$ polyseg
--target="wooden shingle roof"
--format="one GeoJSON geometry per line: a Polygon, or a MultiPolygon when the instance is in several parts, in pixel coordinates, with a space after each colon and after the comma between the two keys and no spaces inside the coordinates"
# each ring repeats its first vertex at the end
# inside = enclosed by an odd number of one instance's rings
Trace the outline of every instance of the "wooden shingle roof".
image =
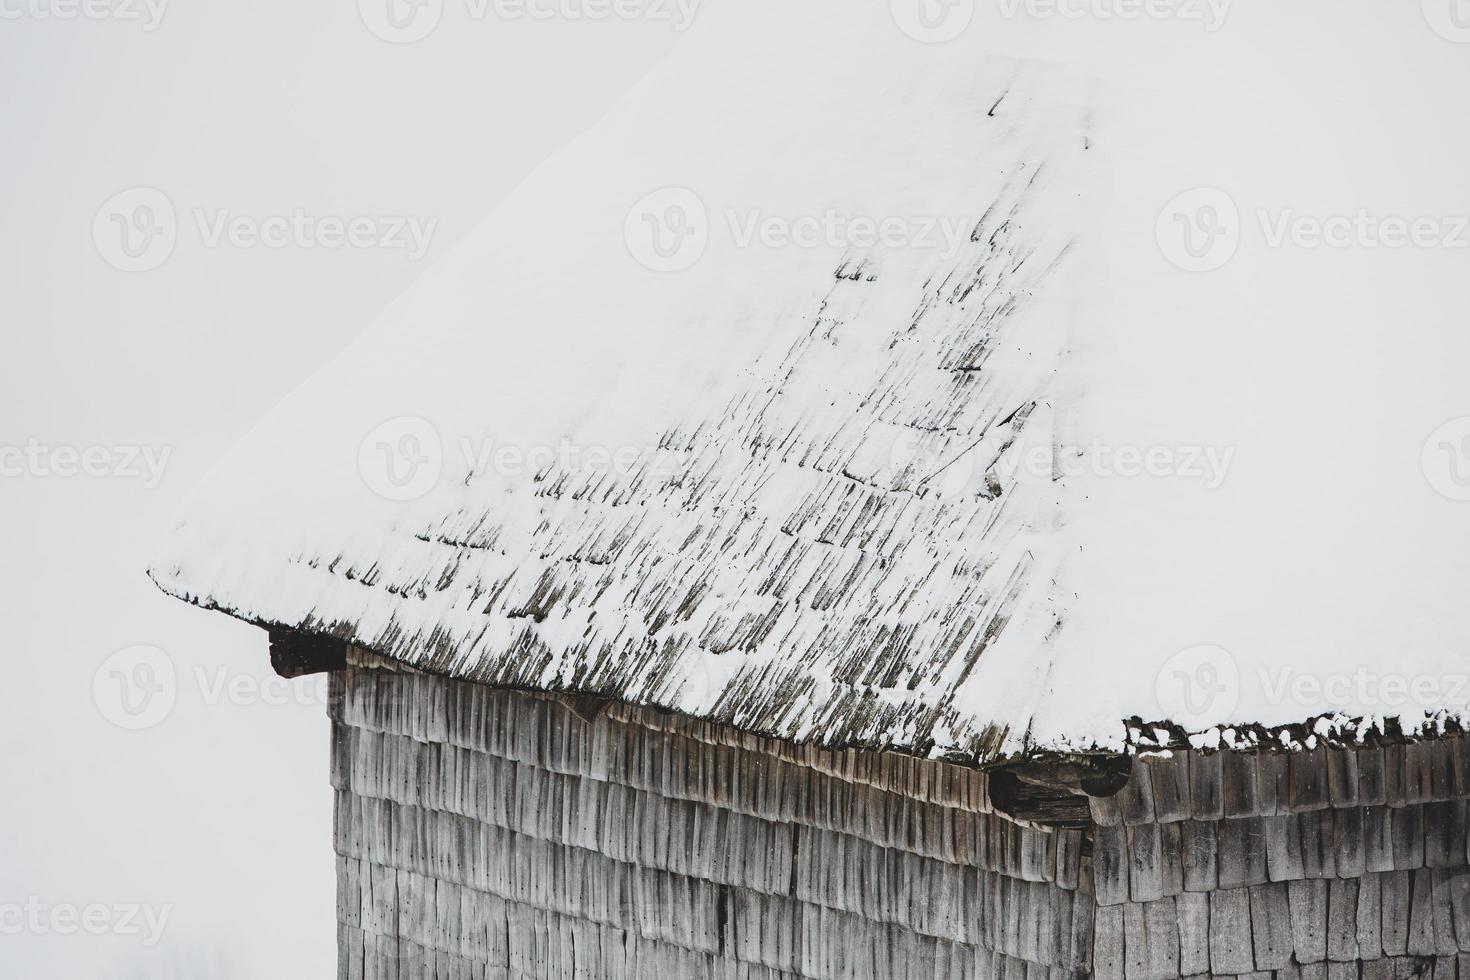
{"type": "Polygon", "coordinates": [[[590,135],[568,148],[421,282],[342,359],[279,410],[233,459],[251,459],[249,476],[215,475],[151,574],[167,592],[259,623],[328,633],[422,669],[509,686],[584,692],[663,707],[793,739],[984,755],[1001,749],[1012,721],[959,707],[968,689],[1006,690],[1024,719],[1025,684],[1046,674],[1048,637],[1058,621],[1050,548],[1037,540],[1056,520],[1051,475],[1019,466],[1021,446],[1051,446],[1052,385],[1065,341],[1069,254],[1089,154],[1083,90],[1045,66],[936,56],[885,23],[861,36],[869,59],[900,57],[910,68],[880,77],[829,50],[800,72],[779,52],[781,85],[759,59],[692,68],[677,56],[590,135]],[[708,250],[691,269],[644,269],[624,219],[648,191],[703,210],[708,250]],[[401,447],[426,446],[441,477],[414,500],[376,500],[372,453],[401,447]],[[546,341],[514,406],[496,398],[494,359],[530,341],[546,341]],[[572,206],[583,241],[564,258],[523,242],[558,226],[572,206]],[[803,141],[825,171],[802,171],[781,155],[783,140],[803,141]],[[607,466],[534,450],[538,446],[607,449],[607,466]],[[607,360],[558,371],[556,360],[578,358],[579,330],[607,360]],[[741,239],[772,222],[815,245],[741,239]],[[509,473],[495,453],[528,451],[527,468],[509,473]],[[1007,661],[993,651],[1006,639],[1018,654],[1007,661]]]}
{"type": "Polygon", "coordinates": [[[1466,715],[1464,585],[1470,512],[1431,470],[1455,441],[1423,442],[1456,411],[1463,332],[1444,325],[1463,298],[1458,270],[1424,255],[1402,281],[1384,253],[1266,249],[1254,237],[1250,207],[1311,170],[1310,144],[1271,139],[1269,98],[1236,113],[1217,108],[1270,83],[1227,70],[1231,48],[1198,44],[1198,72],[1175,47],[1138,45],[1168,73],[1134,71],[1125,44],[1114,51],[1127,98],[1053,65],[995,55],[981,25],[946,43],[927,43],[882,0],[744,0],[712,5],[667,60],[591,130],[554,155],[332,362],[279,405],[205,480],[150,570],[165,592],[258,624],[331,636],[418,669],[497,685],[613,698],[801,742],[888,748],[973,761],[1034,752],[1224,743],[1439,731],[1466,715]],[[1181,222],[1242,235],[1238,255],[1213,272],[1171,255],[1165,236],[1181,222]],[[1396,701],[1350,682],[1364,672],[1429,695],[1396,701]],[[1421,313],[1394,315],[1392,360],[1374,312],[1412,300],[1421,313]],[[1244,191],[1200,186],[1235,174],[1244,191]],[[1169,472],[1146,470],[1161,449],[1169,472]]]}

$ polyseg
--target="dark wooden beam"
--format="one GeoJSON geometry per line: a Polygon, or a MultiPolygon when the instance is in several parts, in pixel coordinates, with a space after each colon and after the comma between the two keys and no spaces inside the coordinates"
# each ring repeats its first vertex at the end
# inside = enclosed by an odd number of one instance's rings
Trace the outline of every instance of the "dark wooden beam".
{"type": "Polygon", "coordinates": [[[989,792],[992,805],[1000,812],[1016,819],[1043,826],[1078,829],[1090,826],[1090,811],[1087,797],[1062,788],[1038,785],[1024,781],[1011,770],[1001,770],[990,773],[989,792]]]}
{"type": "Polygon", "coordinates": [[[286,678],[293,678],[337,670],[345,669],[347,645],[344,641],[328,636],[291,630],[268,629],[271,665],[277,674],[286,678]]]}
{"type": "Polygon", "coordinates": [[[998,811],[1013,817],[1043,826],[1079,829],[1091,826],[1089,798],[1116,794],[1127,782],[1131,764],[1126,757],[1111,757],[1080,762],[1029,763],[991,771],[988,783],[991,801],[998,811]]]}

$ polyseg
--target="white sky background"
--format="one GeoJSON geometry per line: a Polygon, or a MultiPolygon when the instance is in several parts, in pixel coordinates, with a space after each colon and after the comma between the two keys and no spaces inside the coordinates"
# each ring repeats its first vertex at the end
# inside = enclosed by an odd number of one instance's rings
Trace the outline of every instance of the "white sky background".
{"type": "MultiPolygon", "coordinates": [[[[169,448],[165,479],[151,490],[137,477],[0,477],[0,625],[11,650],[1,691],[0,903],[171,905],[161,943],[145,950],[137,936],[0,935],[0,974],[39,977],[258,977],[331,975],[334,947],[326,722],[319,704],[210,703],[204,685],[269,681],[262,633],[161,596],[141,571],[182,494],[252,422],[325,361],[551,151],[585,128],[677,39],[669,22],[471,19],[462,0],[446,0],[440,28],[414,44],[390,45],[371,35],[352,2],[220,4],[175,0],[152,33],[133,22],[49,19],[46,6],[0,0],[0,73],[0,277],[0,444],[169,448]],[[313,216],[402,216],[438,222],[428,255],[412,263],[399,250],[206,247],[195,209],[259,218],[300,209],[313,216]],[[127,274],[108,266],[92,243],[93,215],[112,194],[139,185],[164,190],[180,216],[178,247],[159,269],[127,274]],[[166,650],[180,685],[174,710],[148,730],[127,732],[107,721],[92,696],[93,674],[113,652],[137,643],[166,650]]],[[[1469,250],[1264,250],[1252,209],[1410,216],[1468,214],[1470,47],[1435,34],[1416,3],[1241,2],[1212,33],[1199,22],[1003,17],[1000,0],[988,0],[961,42],[1014,54],[1087,59],[1131,96],[1111,121],[1121,156],[1110,228],[1120,259],[1086,365],[1112,380],[1094,391],[1078,438],[1101,434],[1114,444],[1199,443],[1255,448],[1235,461],[1237,480],[1211,496],[1172,481],[1095,483],[1099,511],[1137,518],[1091,529],[1095,555],[1076,573],[1100,590],[1084,605],[1068,670],[1099,662],[1088,650],[1136,645],[1150,662],[1196,643],[1222,643],[1247,665],[1292,650],[1434,645],[1458,636],[1454,592],[1464,579],[1466,507],[1438,495],[1419,467],[1420,446],[1436,425],[1470,412],[1469,250]],[[1171,194],[1205,184],[1229,189],[1247,219],[1240,253],[1221,271],[1186,276],[1156,253],[1154,219],[1171,194]],[[1136,547],[1145,518],[1153,547],[1136,547]]],[[[1099,703],[1141,703],[1142,690],[1114,691],[1099,703]]]]}
{"type": "Polygon", "coordinates": [[[152,34],[126,22],[0,21],[0,330],[0,443],[172,447],[163,483],[146,491],[135,478],[0,478],[0,620],[8,651],[0,701],[0,902],[172,904],[161,944],[145,950],[138,937],[0,934],[0,976],[262,978],[331,976],[336,969],[327,726],[321,705],[208,704],[194,671],[256,683],[271,678],[262,632],[163,597],[142,572],[180,497],[250,424],[340,347],[550,151],[585,128],[675,41],[667,23],[469,21],[451,6],[441,29],[419,43],[393,47],[372,36],[351,2],[174,3],[152,34]],[[440,220],[428,257],[412,263],[399,251],[205,248],[190,213],[195,207],[261,217],[301,208],[314,215],[407,215],[440,220]],[[165,190],[181,217],[178,248],[158,270],[128,274],[107,266],[91,243],[93,213],[114,193],[140,184],[165,190]],[[92,702],[92,674],[113,651],[138,643],[160,646],[175,662],[180,687],[174,711],[153,729],[130,733],[108,723],[92,702]]]}

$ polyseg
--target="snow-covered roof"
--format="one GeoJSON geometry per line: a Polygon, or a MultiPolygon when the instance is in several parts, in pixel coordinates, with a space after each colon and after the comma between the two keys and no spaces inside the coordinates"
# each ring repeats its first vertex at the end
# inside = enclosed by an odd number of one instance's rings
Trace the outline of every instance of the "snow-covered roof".
{"type": "MultiPolygon", "coordinates": [[[[1262,673],[1281,666],[1310,675],[1374,665],[1449,680],[1457,664],[1462,616],[1451,610],[1465,551],[1426,557],[1418,584],[1383,580],[1416,552],[1368,543],[1380,575],[1319,567],[1344,504],[1328,502],[1279,553],[1249,550],[1281,539],[1278,507],[1300,508],[1273,424],[1318,430],[1311,457],[1352,438],[1319,425],[1331,417],[1280,361],[1240,379],[1241,355],[1214,330],[1244,323],[1240,281],[1172,267],[1155,243],[1158,207],[1190,185],[1153,185],[1129,169],[1147,154],[1098,85],[1066,67],[997,55],[963,39],[928,44],[884,2],[746,0],[709,9],[671,57],[593,129],[551,158],[332,363],[277,407],[199,488],[150,573],[168,593],[260,624],[325,632],[417,668],[498,684],[613,696],[801,741],[871,745],[979,759],[1037,749],[1117,748],[1154,737],[1140,722],[1170,720],[1186,732],[1239,723],[1279,725],[1325,715],[1442,720],[1451,696],[1391,711],[1379,697],[1310,698],[1262,673]],[[1270,425],[1239,424],[1241,389],[1256,392],[1270,425]],[[1127,207],[1153,193],[1145,249],[1127,207]],[[1438,621],[1403,622],[1405,594],[1438,621]]],[[[1416,441],[1406,449],[1411,478],[1383,475],[1382,495],[1409,493],[1461,542],[1466,521],[1423,484],[1416,441]]],[[[1379,419],[1355,444],[1387,445],[1379,393],[1358,388],[1341,421],[1379,419]]],[[[1300,365],[1322,358],[1304,332],[1258,354],[1300,365]]]]}

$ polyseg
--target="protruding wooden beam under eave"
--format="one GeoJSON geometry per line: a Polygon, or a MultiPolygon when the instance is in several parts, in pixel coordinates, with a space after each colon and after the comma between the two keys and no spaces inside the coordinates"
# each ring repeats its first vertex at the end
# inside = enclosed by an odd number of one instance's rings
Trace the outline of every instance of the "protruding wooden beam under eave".
{"type": "Polygon", "coordinates": [[[288,679],[346,668],[347,645],[344,641],[325,635],[281,629],[268,629],[271,665],[277,674],[288,679]]]}
{"type": "Polygon", "coordinates": [[[1094,797],[1111,797],[1128,785],[1131,762],[1125,757],[1118,756],[1074,762],[1031,763],[991,770],[988,782],[990,801],[997,811],[1017,819],[1049,827],[1079,829],[1089,827],[1092,821],[1090,799],[1094,797]]]}

